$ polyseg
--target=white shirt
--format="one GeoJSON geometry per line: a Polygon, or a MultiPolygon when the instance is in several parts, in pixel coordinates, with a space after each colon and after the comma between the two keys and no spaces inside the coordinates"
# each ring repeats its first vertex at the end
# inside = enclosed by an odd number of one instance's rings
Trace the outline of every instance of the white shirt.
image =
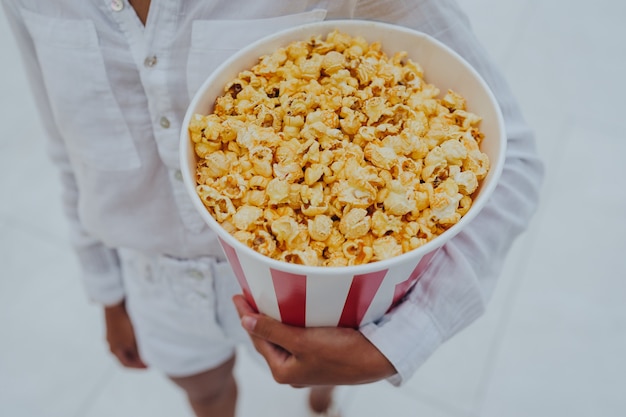
{"type": "Polygon", "coordinates": [[[483,312],[511,243],[525,228],[536,207],[543,169],[535,150],[532,132],[528,129],[503,78],[490,61],[472,33],[468,21],[453,0],[416,0],[412,2],[373,0],[292,0],[288,1],[186,0],[153,0],[145,27],[126,0],[92,0],[70,1],[2,0],[25,64],[47,136],[50,155],[61,171],[64,191],[64,205],[72,230],[72,238],[83,269],[87,291],[92,299],[108,305],[124,298],[116,248],[130,248],[144,252],[186,258],[205,256],[223,257],[214,234],[210,232],[185,195],[178,165],[178,134],[189,99],[214,67],[231,54],[260,37],[283,28],[325,19],[352,18],[378,20],[407,26],[427,33],[450,46],[472,64],[489,84],[502,108],[508,137],[507,156],[501,179],[490,202],[470,225],[440,250],[405,301],[379,322],[366,325],[360,330],[392,363],[399,373],[389,380],[396,385],[406,381],[439,345],[473,321],[483,312]]]}

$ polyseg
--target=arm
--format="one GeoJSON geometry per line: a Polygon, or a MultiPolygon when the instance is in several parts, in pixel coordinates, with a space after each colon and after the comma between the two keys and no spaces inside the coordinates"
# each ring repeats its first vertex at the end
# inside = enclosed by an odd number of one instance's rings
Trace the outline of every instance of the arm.
{"type": "Polygon", "coordinates": [[[458,52],[479,72],[489,85],[501,106],[508,138],[505,165],[498,185],[489,203],[467,228],[439,250],[405,302],[379,322],[365,326],[361,331],[394,365],[399,373],[389,380],[397,385],[408,379],[441,344],[471,323],[482,314],[491,295],[506,256],[514,240],[525,230],[537,205],[544,169],[536,152],[533,134],[525,122],[515,100],[503,77],[495,67],[472,32],[468,20],[452,0],[420,1],[418,6],[404,6],[408,10],[386,7],[379,2],[362,2],[361,17],[392,21],[423,31],[445,43],[458,52]]]}
{"type": "Polygon", "coordinates": [[[359,1],[354,18],[378,20],[408,26],[427,33],[452,47],[475,67],[492,89],[502,109],[508,138],[505,166],[499,183],[489,203],[467,228],[438,251],[414,288],[403,303],[376,323],[368,324],[356,332],[344,329],[296,329],[253,313],[242,298],[234,299],[244,326],[250,333],[257,349],[263,354],[279,381],[298,385],[315,384],[353,384],[386,378],[396,386],[409,379],[440,345],[471,323],[483,313],[503,264],[506,255],[517,236],[523,232],[536,208],[543,174],[543,167],[536,153],[533,134],[526,124],[504,79],[491,62],[471,31],[468,21],[452,0],[402,2],[368,1],[359,1]],[[336,345],[338,338],[351,349],[338,349],[336,345]]]}
{"type": "Polygon", "coordinates": [[[62,200],[64,212],[69,222],[71,243],[75,250],[83,272],[83,281],[87,293],[91,300],[106,305],[117,304],[125,297],[119,267],[119,262],[116,251],[107,247],[87,233],[81,224],[78,213],[79,191],[63,139],[58,132],[53,114],[50,107],[45,84],[38,61],[35,46],[23,22],[22,17],[15,1],[3,0],[2,5],[20,51],[24,69],[28,79],[46,139],[47,151],[53,162],[60,172],[63,193],[62,200]]]}
{"type": "Polygon", "coordinates": [[[63,207],[70,226],[72,243],[83,271],[83,283],[90,299],[104,305],[104,316],[106,327],[106,338],[111,351],[124,366],[135,368],[146,368],[139,356],[133,328],[123,302],[124,290],[116,251],[107,247],[87,233],[81,224],[78,213],[79,191],[63,139],[58,132],[49,103],[45,84],[37,58],[36,49],[23,21],[15,1],[3,0],[2,4],[22,57],[23,63],[46,137],[49,155],[60,171],[63,193],[63,207]]]}

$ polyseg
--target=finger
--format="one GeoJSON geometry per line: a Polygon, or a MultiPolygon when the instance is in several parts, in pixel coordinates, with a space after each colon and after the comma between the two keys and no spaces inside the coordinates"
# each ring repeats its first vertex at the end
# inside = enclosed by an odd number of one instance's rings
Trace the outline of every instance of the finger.
{"type": "Polygon", "coordinates": [[[254,345],[257,350],[266,360],[270,366],[270,367],[275,368],[282,366],[293,356],[290,352],[281,347],[256,336],[250,335],[254,345]]]}
{"type": "Polygon", "coordinates": [[[145,369],[148,367],[147,366],[142,360],[139,356],[137,352],[133,352],[132,354],[131,352],[129,359],[130,367],[137,369],[145,369]]]}
{"type": "Polygon", "coordinates": [[[258,314],[255,314],[249,304],[242,295],[237,295],[232,298],[236,308],[236,309],[241,319],[241,323],[243,328],[247,331],[250,338],[255,346],[260,351],[261,346],[256,346],[264,340],[253,335],[253,331],[257,321],[258,314]]]}
{"type": "Polygon", "coordinates": [[[274,345],[277,345],[289,351],[289,338],[295,336],[293,333],[297,332],[297,328],[283,324],[271,318],[259,314],[255,312],[247,301],[244,296],[240,295],[233,296],[233,301],[240,316],[242,325],[247,332],[253,337],[263,339],[274,345]]]}
{"type": "Polygon", "coordinates": [[[284,349],[265,340],[251,335],[256,350],[264,357],[271,371],[273,377],[278,383],[285,384],[291,384],[300,382],[293,377],[298,375],[298,361],[293,355],[284,349]]]}
{"type": "Polygon", "coordinates": [[[142,361],[140,358],[130,356],[132,357],[126,357],[126,367],[134,369],[146,369],[147,367],[142,361]]]}
{"type": "Polygon", "coordinates": [[[285,324],[266,316],[260,315],[247,315],[242,318],[242,324],[249,333],[254,336],[262,339],[272,344],[276,345],[293,354],[298,354],[294,350],[297,346],[302,333],[302,329],[297,327],[285,324]]]}
{"type": "Polygon", "coordinates": [[[143,368],[147,368],[146,364],[142,361],[137,345],[135,340],[135,342],[128,348],[127,352],[130,358],[130,362],[132,363],[134,367],[142,369],[143,368]]]}
{"type": "Polygon", "coordinates": [[[114,356],[115,356],[119,363],[125,367],[129,367],[131,365],[128,356],[123,348],[115,348],[110,350],[114,356]]]}
{"type": "Polygon", "coordinates": [[[131,368],[140,369],[144,369],[148,367],[143,362],[136,351],[134,351],[131,349],[118,348],[111,351],[121,364],[126,367],[131,368]]]}
{"type": "Polygon", "coordinates": [[[243,295],[239,294],[233,297],[233,302],[241,319],[245,315],[254,315],[256,312],[248,302],[243,295]]]}

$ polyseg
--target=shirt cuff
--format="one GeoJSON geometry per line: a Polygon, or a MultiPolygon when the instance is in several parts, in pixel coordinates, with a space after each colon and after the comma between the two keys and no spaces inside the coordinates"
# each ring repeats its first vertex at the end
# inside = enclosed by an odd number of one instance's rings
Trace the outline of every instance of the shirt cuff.
{"type": "Polygon", "coordinates": [[[445,341],[472,322],[484,312],[485,300],[479,284],[471,267],[466,261],[462,251],[451,241],[434,255],[429,266],[419,278],[415,286],[402,303],[388,313],[380,320],[361,327],[360,331],[395,367],[397,374],[387,379],[395,386],[403,385],[445,341]]]}
{"type": "Polygon", "coordinates": [[[397,373],[386,380],[397,387],[410,379],[413,374],[435,351],[444,342],[440,331],[435,322],[425,311],[411,316],[403,315],[396,318],[375,323],[370,323],[361,328],[361,332],[396,368],[397,373]],[[409,352],[399,346],[397,335],[408,335],[413,345],[409,352]]]}
{"type": "Polygon", "coordinates": [[[403,314],[387,315],[381,321],[368,324],[360,328],[361,333],[395,366],[397,373],[386,380],[395,386],[400,386],[410,378],[413,374],[435,351],[445,341],[435,321],[426,310],[421,310],[415,306],[408,305],[410,312],[403,314]]]}

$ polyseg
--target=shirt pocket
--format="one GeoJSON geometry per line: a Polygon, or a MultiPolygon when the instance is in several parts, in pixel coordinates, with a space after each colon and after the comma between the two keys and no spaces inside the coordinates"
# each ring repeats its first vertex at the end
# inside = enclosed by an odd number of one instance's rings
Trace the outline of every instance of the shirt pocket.
{"type": "Polygon", "coordinates": [[[91,20],[64,19],[46,16],[23,9],[21,11],[26,26],[33,40],[53,116],[60,134],[65,142],[71,159],[79,161],[89,167],[103,170],[116,171],[138,168],[140,164],[138,153],[128,127],[115,97],[108,79],[95,26],[91,20]]]}
{"type": "Polygon", "coordinates": [[[232,20],[197,20],[192,23],[191,45],[187,65],[187,85],[189,97],[193,97],[207,77],[223,62],[239,50],[255,41],[278,31],[308,23],[323,21],[328,11],[324,9],[315,9],[306,12],[262,19],[232,20]]]}

